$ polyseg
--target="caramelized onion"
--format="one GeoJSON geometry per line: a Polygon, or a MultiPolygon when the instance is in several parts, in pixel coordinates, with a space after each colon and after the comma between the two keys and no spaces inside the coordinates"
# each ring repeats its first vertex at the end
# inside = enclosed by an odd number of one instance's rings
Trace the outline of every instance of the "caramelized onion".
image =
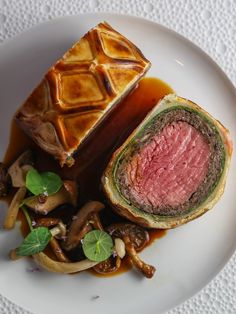
{"type": "Polygon", "coordinates": [[[52,272],[62,273],[66,274],[80,272],[87,269],[94,267],[98,262],[91,261],[87,259],[78,262],[70,263],[54,261],[44,253],[42,252],[37,254],[33,255],[34,260],[45,269],[52,272]]]}

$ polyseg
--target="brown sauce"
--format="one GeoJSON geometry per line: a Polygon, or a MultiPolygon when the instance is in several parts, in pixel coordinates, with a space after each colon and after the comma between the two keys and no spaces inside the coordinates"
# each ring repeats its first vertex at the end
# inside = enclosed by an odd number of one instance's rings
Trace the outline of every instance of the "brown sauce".
{"type": "Polygon", "coordinates": [[[152,229],[154,230],[149,230],[149,241],[147,246],[146,247],[151,245],[154,241],[155,243],[155,240],[159,239],[165,236],[167,232],[165,229],[152,229]]]}
{"type": "Polygon", "coordinates": [[[20,210],[19,210],[17,219],[21,222],[21,232],[23,237],[25,238],[30,231],[29,225],[28,224],[22,211],[20,210]]]}
{"type": "Polygon", "coordinates": [[[88,272],[97,277],[102,278],[108,278],[112,276],[116,276],[124,273],[132,269],[132,264],[130,260],[129,256],[125,256],[122,261],[119,269],[112,273],[102,274],[98,273],[93,269],[92,268],[88,270],[88,272]]]}
{"type": "MultiPolygon", "coordinates": [[[[117,271],[113,273],[104,274],[100,274],[96,272],[92,269],[89,270],[90,273],[98,277],[102,277],[101,278],[114,276],[122,274],[128,271],[133,267],[131,262],[129,256],[124,256],[126,257],[122,260],[120,268],[117,271]]],[[[150,246],[154,241],[158,239],[163,237],[166,233],[167,231],[165,230],[158,229],[154,230],[149,230],[149,235],[150,239],[146,247],[150,246]]]]}
{"type": "Polygon", "coordinates": [[[5,154],[3,162],[8,166],[10,166],[14,160],[16,160],[19,155],[30,147],[32,147],[33,143],[31,139],[21,130],[15,122],[15,120],[12,120],[9,143],[8,147],[5,154]]]}
{"type": "MultiPolygon", "coordinates": [[[[95,133],[90,138],[77,154],[75,165],[71,168],[65,167],[61,168],[53,158],[37,147],[29,137],[16,125],[15,121],[12,122],[9,144],[5,156],[4,163],[9,166],[21,153],[27,149],[31,148],[34,153],[35,161],[35,167],[40,171],[45,171],[49,170],[57,173],[64,179],[77,179],[79,190],[79,206],[90,200],[99,200],[106,203],[101,190],[100,178],[112,154],[124,141],[127,137],[140,123],[149,111],[155,106],[158,101],[166,95],[173,92],[172,88],[162,81],[155,78],[143,78],[136,88],[118,105],[95,133]]],[[[105,226],[115,222],[124,221],[124,219],[114,214],[107,205],[106,209],[102,217],[102,221],[105,226]]],[[[165,235],[166,231],[162,230],[153,230],[149,231],[150,237],[149,245],[159,238],[165,235]]],[[[127,257],[122,263],[120,270],[114,274],[119,274],[125,272],[131,268],[127,257]]],[[[17,217],[21,222],[22,233],[24,236],[29,232],[22,213],[17,217]]],[[[6,200],[10,201],[9,196],[6,200]]],[[[104,275],[95,274],[103,277],[104,275]]]]}

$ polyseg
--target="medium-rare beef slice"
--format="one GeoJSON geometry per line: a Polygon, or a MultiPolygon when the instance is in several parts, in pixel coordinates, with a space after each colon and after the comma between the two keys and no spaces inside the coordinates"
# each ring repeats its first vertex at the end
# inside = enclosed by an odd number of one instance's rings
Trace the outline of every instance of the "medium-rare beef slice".
{"type": "Polygon", "coordinates": [[[115,105],[131,90],[150,67],[150,63],[136,46],[106,23],[102,22],[92,29],[79,41],[54,65],[48,71],[42,81],[16,113],[16,120],[28,135],[43,149],[58,159],[61,165],[72,165],[74,153],[108,114],[115,105]]]}
{"type": "Polygon", "coordinates": [[[228,137],[228,132],[223,126],[200,107],[189,101],[174,95],[169,95],[158,104],[126,141],[114,154],[105,172],[102,180],[105,193],[114,209],[120,214],[136,222],[149,227],[168,228],[176,226],[199,216],[212,207],[223,192],[228,167],[232,150],[230,141],[228,137]]]}
{"type": "Polygon", "coordinates": [[[200,204],[204,200],[214,187],[222,173],[224,161],[224,149],[219,134],[214,126],[210,124],[199,115],[194,112],[183,109],[174,108],[171,110],[163,113],[152,120],[150,124],[136,140],[136,144],[130,146],[122,156],[117,167],[116,174],[119,187],[122,194],[126,199],[137,207],[141,206],[144,211],[160,215],[173,215],[186,213],[200,204]]]}

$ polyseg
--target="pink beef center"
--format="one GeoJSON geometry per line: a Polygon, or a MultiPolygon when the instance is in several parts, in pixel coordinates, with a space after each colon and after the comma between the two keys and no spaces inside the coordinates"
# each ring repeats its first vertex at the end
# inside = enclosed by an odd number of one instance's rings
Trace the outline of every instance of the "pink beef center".
{"type": "Polygon", "coordinates": [[[174,122],[168,125],[146,145],[142,148],[140,152],[133,157],[127,168],[127,183],[131,188],[130,192],[139,204],[149,204],[154,207],[165,206],[176,206],[185,203],[197,189],[202,182],[207,173],[210,157],[210,148],[205,139],[197,130],[188,123],[179,121],[180,122],[174,122]]]}

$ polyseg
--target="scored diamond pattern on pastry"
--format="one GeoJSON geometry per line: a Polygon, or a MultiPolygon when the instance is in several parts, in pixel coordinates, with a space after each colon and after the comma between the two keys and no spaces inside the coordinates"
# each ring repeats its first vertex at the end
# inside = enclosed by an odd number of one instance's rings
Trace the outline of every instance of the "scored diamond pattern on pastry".
{"type": "Polygon", "coordinates": [[[122,59],[134,60],[136,59],[134,54],[131,48],[124,42],[122,42],[118,39],[110,34],[108,34],[101,32],[102,45],[103,47],[104,52],[108,57],[122,59]]]}
{"type": "Polygon", "coordinates": [[[129,68],[125,69],[126,68],[114,68],[110,67],[107,71],[108,71],[109,76],[117,92],[122,92],[124,89],[128,81],[132,81],[135,77],[137,74],[137,72],[136,71],[129,68]]]}
{"type": "Polygon", "coordinates": [[[50,151],[62,164],[66,163],[66,159],[76,150],[83,141],[99,123],[103,117],[120,98],[123,94],[127,93],[144,74],[150,66],[150,62],[146,60],[138,48],[122,35],[117,32],[104,22],[92,29],[78,42],[70,49],[65,54],[54,66],[50,68],[43,81],[44,89],[41,88],[41,96],[37,87],[17,113],[16,118],[20,124],[43,149],[47,150],[47,144],[51,147],[50,151]],[[46,122],[48,128],[55,130],[54,140],[48,144],[46,140],[45,134],[41,134],[46,122]],[[33,117],[34,107],[41,108],[43,111],[38,110],[33,117]],[[46,104],[41,99],[48,99],[47,110],[45,110],[46,104]],[[35,125],[31,124],[32,117],[35,125]]]}
{"type": "Polygon", "coordinates": [[[79,62],[82,61],[89,61],[93,60],[93,56],[92,52],[90,48],[89,42],[84,38],[83,38],[75,45],[65,54],[63,58],[65,63],[79,62]]]}
{"type": "Polygon", "coordinates": [[[104,99],[104,97],[98,85],[96,78],[93,73],[86,72],[88,73],[80,72],[82,73],[69,73],[65,75],[61,75],[61,86],[60,90],[61,94],[60,101],[61,99],[61,106],[64,108],[79,107],[81,103],[88,103],[93,102],[100,101],[104,99]]]}

